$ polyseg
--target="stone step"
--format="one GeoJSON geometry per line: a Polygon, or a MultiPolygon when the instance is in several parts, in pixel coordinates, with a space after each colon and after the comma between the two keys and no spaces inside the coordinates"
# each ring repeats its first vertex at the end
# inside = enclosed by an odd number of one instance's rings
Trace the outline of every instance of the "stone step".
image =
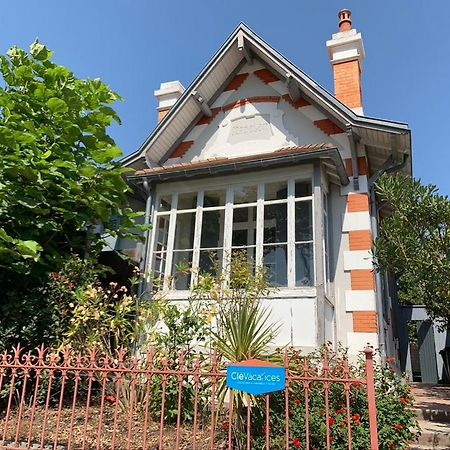
{"type": "Polygon", "coordinates": [[[444,423],[450,426],[450,410],[435,409],[433,408],[417,407],[413,409],[415,409],[417,416],[419,420],[427,421],[431,422],[444,423]]]}
{"type": "Polygon", "coordinates": [[[413,446],[419,446],[418,448],[421,448],[420,446],[424,446],[423,448],[434,449],[450,449],[450,425],[446,423],[431,422],[419,420],[419,424],[422,430],[421,435],[419,438],[418,442],[413,445],[412,449],[416,447],[413,446]]]}
{"type": "Polygon", "coordinates": [[[411,450],[449,450],[450,447],[446,446],[434,446],[430,447],[429,445],[424,445],[414,444],[408,449],[411,450]]]}

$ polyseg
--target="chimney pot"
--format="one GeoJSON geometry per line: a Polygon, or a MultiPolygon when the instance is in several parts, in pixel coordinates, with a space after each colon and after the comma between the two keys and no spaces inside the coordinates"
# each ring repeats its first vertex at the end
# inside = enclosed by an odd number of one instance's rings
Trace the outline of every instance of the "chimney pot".
{"type": "Polygon", "coordinates": [[[346,32],[351,30],[352,29],[352,25],[351,16],[352,15],[351,10],[347,9],[344,9],[340,11],[338,15],[339,19],[339,31],[342,32],[346,32]]]}
{"type": "Polygon", "coordinates": [[[350,108],[356,113],[362,115],[363,113],[361,76],[363,67],[362,63],[365,57],[365,53],[361,34],[352,28],[351,11],[347,9],[339,11],[339,32],[332,35],[332,39],[327,41],[327,45],[334,74],[335,93],[335,97],[350,108]]]}

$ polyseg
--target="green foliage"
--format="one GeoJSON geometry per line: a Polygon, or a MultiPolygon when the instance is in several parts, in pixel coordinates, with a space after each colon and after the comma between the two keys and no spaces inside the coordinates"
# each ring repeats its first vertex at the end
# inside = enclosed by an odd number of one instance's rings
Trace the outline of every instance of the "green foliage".
{"type": "Polygon", "coordinates": [[[139,228],[135,222],[136,215],[127,206],[127,186],[123,176],[126,171],[115,159],[122,154],[106,131],[113,121],[121,122],[110,105],[121,98],[98,79],[79,80],[66,68],[58,65],[51,60],[52,52],[37,41],[32,44],[30,52],[14,47],[9,50],[6,56],[0,56],[0,71],[5,87],[0,89],[0,266],[3,273],[1,283],[13,285],[14,279],[12,273],[33,273],[38,281],[42,272],[57,271],[69,253],[85,254],[89,250],[94,251],[102,246],[102,237],[95,232],[95,224],[102,222],[105,234],[130,235],[130,230],[139,228]],[[117,228],[117,218],[121,224],[117,228]]]}
{"type": "Polygon", "coordinates": [[[430,316],[437,321],[445,328],[450,317],[450,202],[447,196],[439,195],[437,187],[432,185],[424,186],[417,180],[400,176],[383,176],[377,184],[377,193],[392,209],[392,214],[381,222],[381,233],[375,244],[374,252],[379,269],[395,274],[398,284],[400,301],[409,304],[424,304],[430,316]]]}
{"type": "MultiPolygon", "coordinates": [[[[419,431],[416,415],[411,408],[413,400],[406,382],[385,366],[375,365],[376,402],[378,414],[379,446],[380,450],[407,450],[419,431]]],[[[352,383],[350,390],[350,423],[352,435],[352,449],[357,450],[365,450],[370,448],[370,440],[368,416],[367,394],[365,386],[359,383],[352,383]]],[[[346,392],[343,383],[331,383],[329,395],[329,415],[328,420],[331,447],[335,450],[348,449],[346,392]]],[[[341,349],[334,353],[323,348],[307,356],[302,356],[296,351],[289,351],[289,369],[292,375],[302,375],[305,358],[308,362],[310,375],[321,377],[323,373],[322,357],[327,353],[330,363],[330,375],[334,378],[345,378],[343,368],[346,357],[346,351],[341,349]]],[[[325,450],[327,446],[326,432],[327,432],[325,407],[324,384],[320,382],[309,383],[308,397],[310,440],[310,448],[325,450]]],[[[305,440],[306,436],[305,391],[302,381],[290,383],[289,392],[289,411],[290,449],[306,448],[305,440]]],[[[285,391],[270,395],[270,410],[271,424],[270,428],[271,448],[285,448],[285,391]]],[[[261,396],[252,404],[252,433],[255,450],[265,448],[265,398],[261,396]]],[[[352,378],[364,378],[364,362],[362,358],[356,365],[350,367],[352,378]]]]}
{"type": "MultiPolygon", "coordinates": [[[[152,335],[148,336],[147,344],[152,344],[157,350],[155,357],[155,364],[157,368],[167,370],[180,370],[180,360],[184,366],[192,370],[196,361],[200,363],[206,361],[207,355],[201,355],[197,350],[207,342],[209,331],[208,316],[204,303],[197,301],[190,301],[185,304],[178,305],[160,299],[158,302],[159,318],[158,328],[152,335]]],[[[182,386],[182,398],[181,419],[183,423],[189,423],[194,419],[195,396],[195,380],[190,377],[181,381],[175,376],[168,377],[158,375],[153,378],[152,383],[151,397],[153,400],[150,408],[154,417],[158,418],[161,413],[161,404],[163,389],[165,394],[164,420],[168,423],[176,423],[178,416],[178,401],[180,389],[182,386]]],[[[198,410],[200,415],[208,400],[208,389],[204,382],[197,393],[198,401],[198,410]]]]}

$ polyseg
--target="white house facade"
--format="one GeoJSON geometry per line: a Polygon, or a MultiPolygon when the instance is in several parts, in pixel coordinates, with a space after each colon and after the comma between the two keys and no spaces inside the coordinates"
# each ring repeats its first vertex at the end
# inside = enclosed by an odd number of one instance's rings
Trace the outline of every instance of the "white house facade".
{"type": "Polygon", "coordinates": [[[335,81],[335,96],[329,93],[266,43],[245,25],[240,24],[187,90],[178,82],[163,83],[155,94],[159,100],[159,123],[142,147],[123,162],[137,171],[127,179],[135,191],[134,207],[146,212],[145,221],[153,224],[144,244],[133,247],[128,241],[116,242],[116,247],[140,261],[141,267],[159,280],[167,298],[181,302],[187,299],[199,273],[214,270],[211,258],[226,266],[234,250],[246,252],[250,260],[267,268],[270,282],[276,289],[263,301],[270,305],[274,321],[283,324],[276,345],[292,345],[308,351],[328,341],[345,345],[354,356],[369,343],[380,350],[383,356],[395,356],[397,352],[389,293],[384,278],[374,271],[371,253],[372,240],[377,236],[379,216],[373,184],[383,172],[410,171],[411,133],[406,124],[363,116],[361,78],[364,49],[361,35],[351,27],[351,12],[340,11],[339,31],[327,42],[335,81]],[[176,268],[188,265],[191,270],[182,274],[176,268]]]}

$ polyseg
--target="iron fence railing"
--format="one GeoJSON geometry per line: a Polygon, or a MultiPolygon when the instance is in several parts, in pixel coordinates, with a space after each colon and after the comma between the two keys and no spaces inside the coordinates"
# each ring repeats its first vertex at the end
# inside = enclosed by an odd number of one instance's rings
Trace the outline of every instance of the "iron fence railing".
{"type": "Polygon", "coordinates": [[[19,348],[0,356],[0,449],[149,449],[230,449],[355,449],[354,434],[364,433],[370,443],[366,448],[378,450],[373,360],[370,348],[365,351],[364,371],[357,374],[345,359],[335,363],[324,354],[321,360],[312,364],[309,359],[287,354],[283,361],[286,371],[286,387],[284,391],[261,396],[249,396],[226,388],[226,364],[214,355],[179,355],[171,359],[153,350],[139,356],[128,356],[123,350],[108,358],[93,351],[83,354],[69,351],[54,353],[42,347],[34,352],[24,352],[19,348]],[[360,433],[360,426],[366,429],[360,433]]]}

